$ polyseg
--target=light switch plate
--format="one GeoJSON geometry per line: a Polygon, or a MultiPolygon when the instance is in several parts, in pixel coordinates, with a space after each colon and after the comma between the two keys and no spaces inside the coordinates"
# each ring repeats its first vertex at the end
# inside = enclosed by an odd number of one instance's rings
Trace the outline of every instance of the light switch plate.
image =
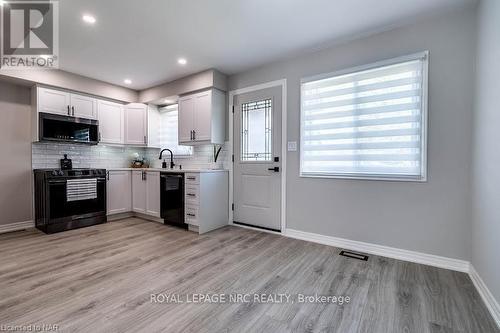
{"type": "Polygon", "coordinates": [[[288,150],[289,152],[293,152],[297,151],[297,142],[295,141],[289,141],[288,144],[288,150]]]}

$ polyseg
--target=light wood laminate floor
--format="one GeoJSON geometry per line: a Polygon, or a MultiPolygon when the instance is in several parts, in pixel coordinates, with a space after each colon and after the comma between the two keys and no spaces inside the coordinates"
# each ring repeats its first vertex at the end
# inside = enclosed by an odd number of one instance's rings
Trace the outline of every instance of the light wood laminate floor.
{"type": "Polygon", "coordinates": [[[499,332],[467,274],[374,256],[366,262],[339,256],[340,249],[235,227],[228,227],[200,236],[190,232],[134,218],[48,236],[33,230],[0,235],[0,325],[57,324],[61,332],[344,332],[499,332]],[[258,303],[194,304],[156,304],[151,302],[151,294],[178,294],[181,301],[185,294],[229,293],[289,293],[293,299],[298,294],[345,295],[351,298],[348,304],[301,304],[295,303],[269,304],[258,303]]]}

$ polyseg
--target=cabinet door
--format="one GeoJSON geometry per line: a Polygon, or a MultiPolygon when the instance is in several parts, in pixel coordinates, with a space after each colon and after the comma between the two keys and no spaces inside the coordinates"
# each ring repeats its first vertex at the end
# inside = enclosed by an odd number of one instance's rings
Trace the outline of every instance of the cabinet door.
{"type": "Polygon", "coordinates": [[[38,111],[46,113],[66,115],[70,115],[70,93],[68,92],[43,88],[38,88],[38,111]]]}
{"type": "Polygon", "coordinates": [[[160,140],[161,120],[160,113],[157,106],[152,105],[148,105],[148,131],[147,146],[151,148],[161,148],[160,140]]]}
{"type": "Polygon", "coordinates": [[[144,179],[142,171],[132,171],[132,211],[146,214],[146,182],[144,179]]]}
{"type": "Polygon", "coordinates": [[[100,142],[104,143],[119,144],[124,144],[124,127],[123,106],[119,104],[111,102],[98,100],[98,116],[99,120],[100,142]]]}
{"type": "Polygon", "coordinates": [[[75,94],[71,94],[70,97],[71,106],[71,110],[72,116],[81,118],[92,119],[97,119],[97,106],[96,99],[88,96],[81,95],[75,94]]]}
{"type": "Polygon", "coordinates": [[[146,196],[147,200],[146,201],[146,214],[156,217],[160,218],[160,172],[147,171],[146,174],[146,187],[147,191],[146,196]]]}
{"type": "Polygon", "coordinates": [[[194,141],[211,141],[211,127],[212,121],[211,117],[212,101],[212,91],[208,91],[202,93],[196,94],[194,100],[194,141]]]}
{"type": "Polygon", "coordinates": [[[131,211],[131,171],[108,171],[107,192],[107,214],[109,215],[128,212],[131,211]]]}
{"type": "Polygon", "coordinates": [[[144,146],[147,144],[147,106],[143,104],[130,104],[125,107],[125,144],[141,145],[144,146]]]}
{"type": "Polygon", "coordinates": [[[178,131],[178,139],[179,143],[188,143],[192,142],[192,132],[194,129],[194,114],[195,100],[193,95],[179,98],[179,102],[178,131]]]}

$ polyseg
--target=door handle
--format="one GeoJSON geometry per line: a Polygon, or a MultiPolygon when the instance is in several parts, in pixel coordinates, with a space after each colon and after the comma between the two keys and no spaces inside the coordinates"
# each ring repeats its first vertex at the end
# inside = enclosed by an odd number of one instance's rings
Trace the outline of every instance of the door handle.
{"type": "Polygon", "coordinates": [[[70,111],[70,107],[71,106],[67,105],[67,109],[68,115],[71,115],[70,111]]]}
{"type": "Polygon", "coordinates": [[[72,113],[73,117],[75,113],[75,109],[73,105],[72,107],[72,113]]]}
{"type": "Polygon", "coordinates": [[[268,168],[269,171],[279,172],[280,170],[280,168],[278,167],[274,167],[272,168],[268,168]]]}

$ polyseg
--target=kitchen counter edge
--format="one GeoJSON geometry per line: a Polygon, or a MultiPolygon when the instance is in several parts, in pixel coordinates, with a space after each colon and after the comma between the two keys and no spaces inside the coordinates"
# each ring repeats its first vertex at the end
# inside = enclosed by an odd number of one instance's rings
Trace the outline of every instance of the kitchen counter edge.
{"type": "Polygon", "coordinates": [[[110,171],[154,171],[158,172],[177,173],[203,173],[224,172],[229,172],[229,170],[221,169],[186,169],[178,170],[180,169],[175,169],[151,168],[108,168],[105,170],[110,171]]]}

